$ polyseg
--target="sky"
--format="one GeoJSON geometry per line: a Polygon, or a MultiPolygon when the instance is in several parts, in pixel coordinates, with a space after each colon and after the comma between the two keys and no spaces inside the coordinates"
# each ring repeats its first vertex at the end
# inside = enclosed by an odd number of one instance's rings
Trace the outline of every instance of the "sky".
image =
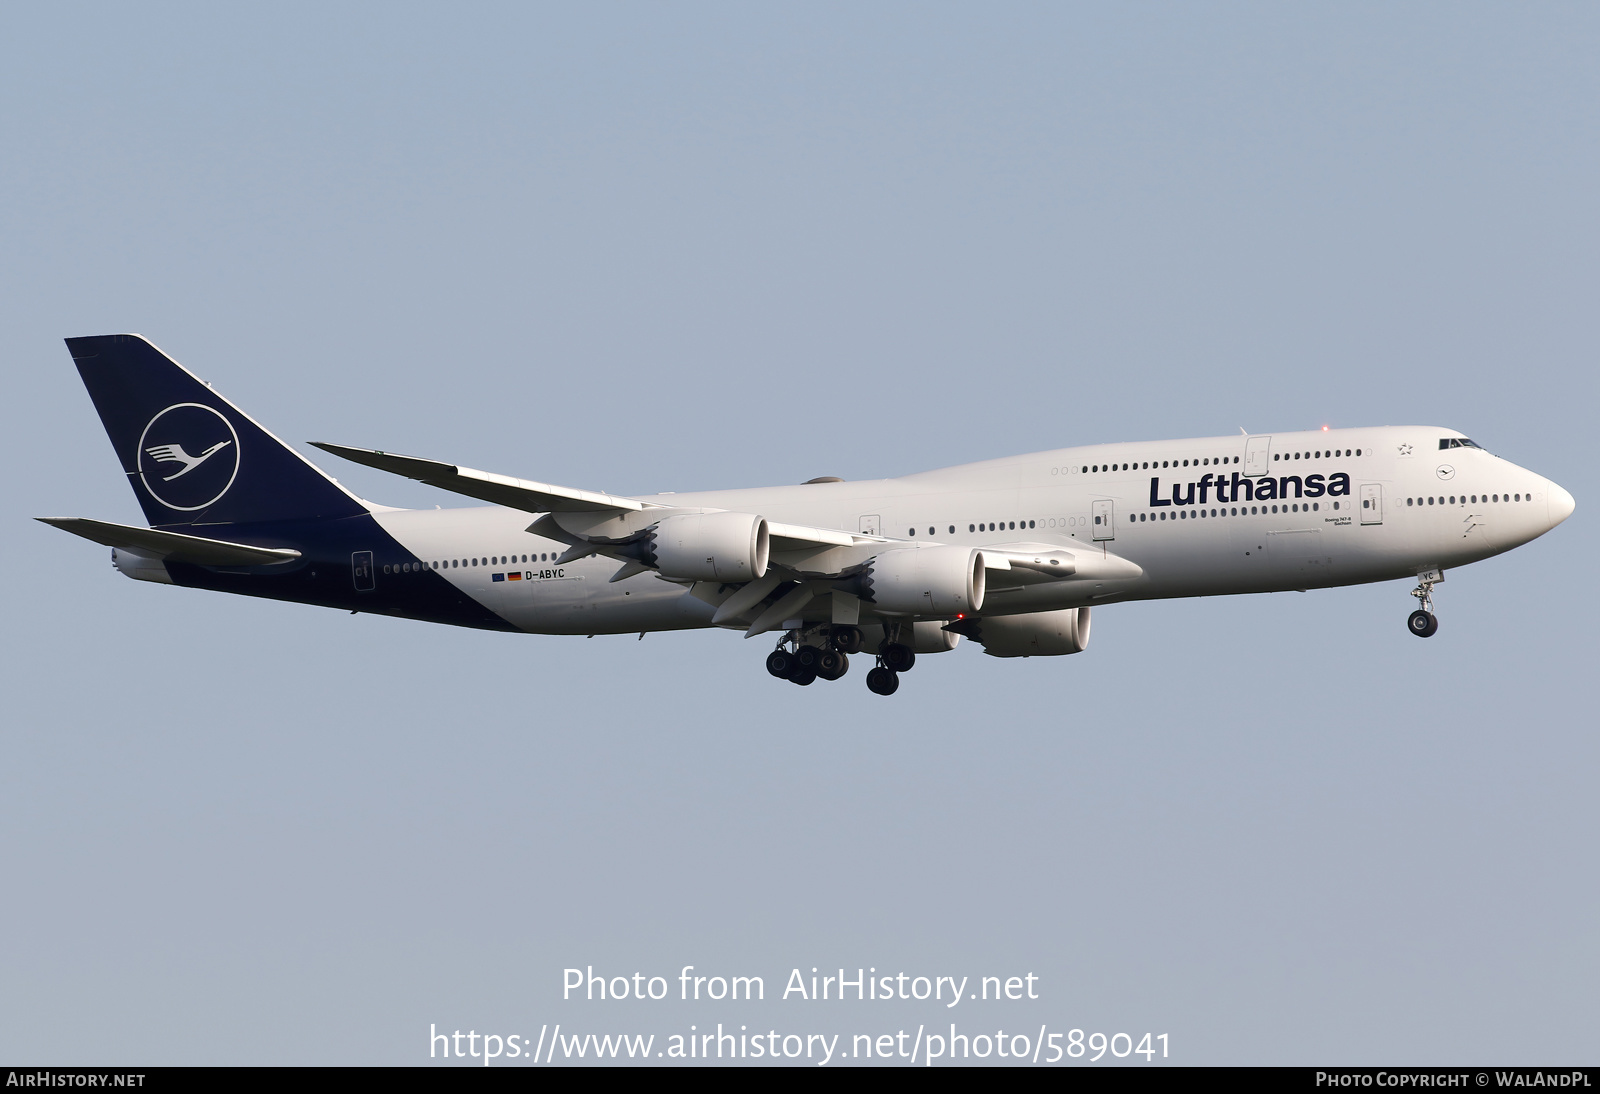
{"type": "Polygon", "coordinates": [[[1182,1064],[1551,1064],[1600,1056],[1600,888],[1590,553],[1596,467],[1587,439],[1600,337],[1600,10],[1582,4],[140,5],[11,5],[0,55],[0,412],[28,476],[4,492],[14,566],[0,593],[0,1059],[33,1064],[433,1064],[431,1030],[514,1036],[702,1033],[714,1027],[826,1037],[928,1032],[1156,1036],[1182,1064]],[[969,644],[919,663],[887,701],[846,679],[797,689],[763,672],[767,643],[724,632],[569,638],[482,633],[126,581],[99,548],[32,521],[36,515],[140,521],[61,338],[139,331],[364,497],[393,506],[456,506],[463,499],[320,454],[311,439],[400,451],[586,489],[639,493],[885,476],[1075,444],[1384,424],[1448,426],[1572,491],[1577,513],[1544,539],[1446,576],[1433,640],[1405,634],[1410,583],[1098,608],[1089,650],[1072,658],[991,659],[969,644]],[[811,970],[1032,980],[1036,998],[942,1002],[781,997],[811,970]],[[661,1001],[562,998],[567,968],[665,980],[661,1001]],[[679,999],[683,966],[702,977],[762,976],[763,1001],[679,999]]]}

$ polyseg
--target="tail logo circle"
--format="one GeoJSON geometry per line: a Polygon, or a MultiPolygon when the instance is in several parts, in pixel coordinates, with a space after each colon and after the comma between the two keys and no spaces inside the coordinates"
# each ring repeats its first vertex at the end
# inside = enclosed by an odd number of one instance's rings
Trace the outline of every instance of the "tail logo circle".
{"type": "Polygon", "coordinates": [[[239,468],[239,444],[236,430],[224,415],[211,407],[196,403],[181,403],[167,407],[154,416],[143,431],[138,444],[138,475],[148,493],[164,506],[179,511],[190,512],[206,508],[222,498],[232,486],[239,468]]]}

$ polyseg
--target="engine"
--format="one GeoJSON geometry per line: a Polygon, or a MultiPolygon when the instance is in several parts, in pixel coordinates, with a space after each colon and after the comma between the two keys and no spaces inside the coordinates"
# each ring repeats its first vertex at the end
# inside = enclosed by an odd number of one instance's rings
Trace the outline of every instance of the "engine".
{"type": "MultiPolygon", "coordinates": [[[[916,654],[925,655],[953,651],[960,642],[963,635],[948,629],[939,621],[917,621],[910,624],[901,624],[900,639],[911,647],[916,654]]],[[[864,637],[863,648],[869,652],[877,650],[885,639],[884,627],[875,623],[860,626],[864,637]]]]}
{"type": "Polygon", "coordinates": [[[862,589],[877,608],[892,614],[936,616],[955,616],[974,613],[981,609],[985,594],[986,572],[982,551],[973,548],[948,545],[917,549],[896,549],[876,556],[869,562],[863,575],[862,589]]]}
{"type": "Polygon", "coordinates": [[[1087,647],[1090,631],[1090,607],[1081,607],[1013,616],[993,617],[970,622],[971,630],[966,631],[993,657],[1056,656],[1081,652],[1087,647]]]}
{"type": "Polygon", "coordinates": [[[687,580],[746,582],[765,576],[770,548],[767,522],[759,515],[734,512],[673,515],[663,520],[647,537],[648,560],[666,577],[687,580]]]}

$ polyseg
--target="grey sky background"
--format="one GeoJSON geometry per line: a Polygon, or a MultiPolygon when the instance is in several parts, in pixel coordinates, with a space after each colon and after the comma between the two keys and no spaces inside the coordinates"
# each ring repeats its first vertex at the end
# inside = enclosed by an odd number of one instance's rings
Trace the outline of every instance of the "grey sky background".
{"type": "MultiPolygon", "coordinates": [[[[17,1063],[425,1063],[427,1028],[675,1033],[722,1023],[851,1035],[956,1021],[965,1030],[1165,1032],[1180,1063],[1594,1063],[1600,1043],[1593,542],[1600,13],[1591,5],[1042,5],[12,6],[0,42],[0,306],[12,556],[0,673],[0,1058],[17,1063]],[[1407,636],[1408,583],[1309,593],[1116,606],[1096,611],[1091,649],[1075,658],[998,661],[969,646],[921,662],[890,701],[846,680],[795,689],[762,671],[769,642],[716,633],[580,639],[495,635],[133,583],[110,570],[108,552],[30,521],[36,514],[140,519],[60,338],[140,331],[284,438],[384,447],[582,488],[643,492],[878,476],[1078,443],[1392,423],[1448,425],[1572,490],[1577,514],[1544,540],[1447,576],[1434,640],[1407,636]],[[1041,1000],[1001,1005],[808,1004],[775,999],[791,967],[969,976],[1039,974],[1041,1000]],[[560,1002],[561,969],[589,963],[609,973],[764,975],[769,999],[755,1006],[560,1002]]],[[[375,502],[453,506],[454,497],[315,453],[317,463],[375,502]]]]}

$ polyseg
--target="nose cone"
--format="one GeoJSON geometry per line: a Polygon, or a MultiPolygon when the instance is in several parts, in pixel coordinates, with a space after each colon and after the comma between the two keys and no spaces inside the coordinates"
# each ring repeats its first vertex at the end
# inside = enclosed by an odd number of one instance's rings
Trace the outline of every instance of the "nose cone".
{"type": "Polygon", "coordinates": [[[1552,528],[1565,520],[1575,511],[1575,500],[1567,490],[1551,482],[1548,492],[1549,521],[1552,528]]]}

